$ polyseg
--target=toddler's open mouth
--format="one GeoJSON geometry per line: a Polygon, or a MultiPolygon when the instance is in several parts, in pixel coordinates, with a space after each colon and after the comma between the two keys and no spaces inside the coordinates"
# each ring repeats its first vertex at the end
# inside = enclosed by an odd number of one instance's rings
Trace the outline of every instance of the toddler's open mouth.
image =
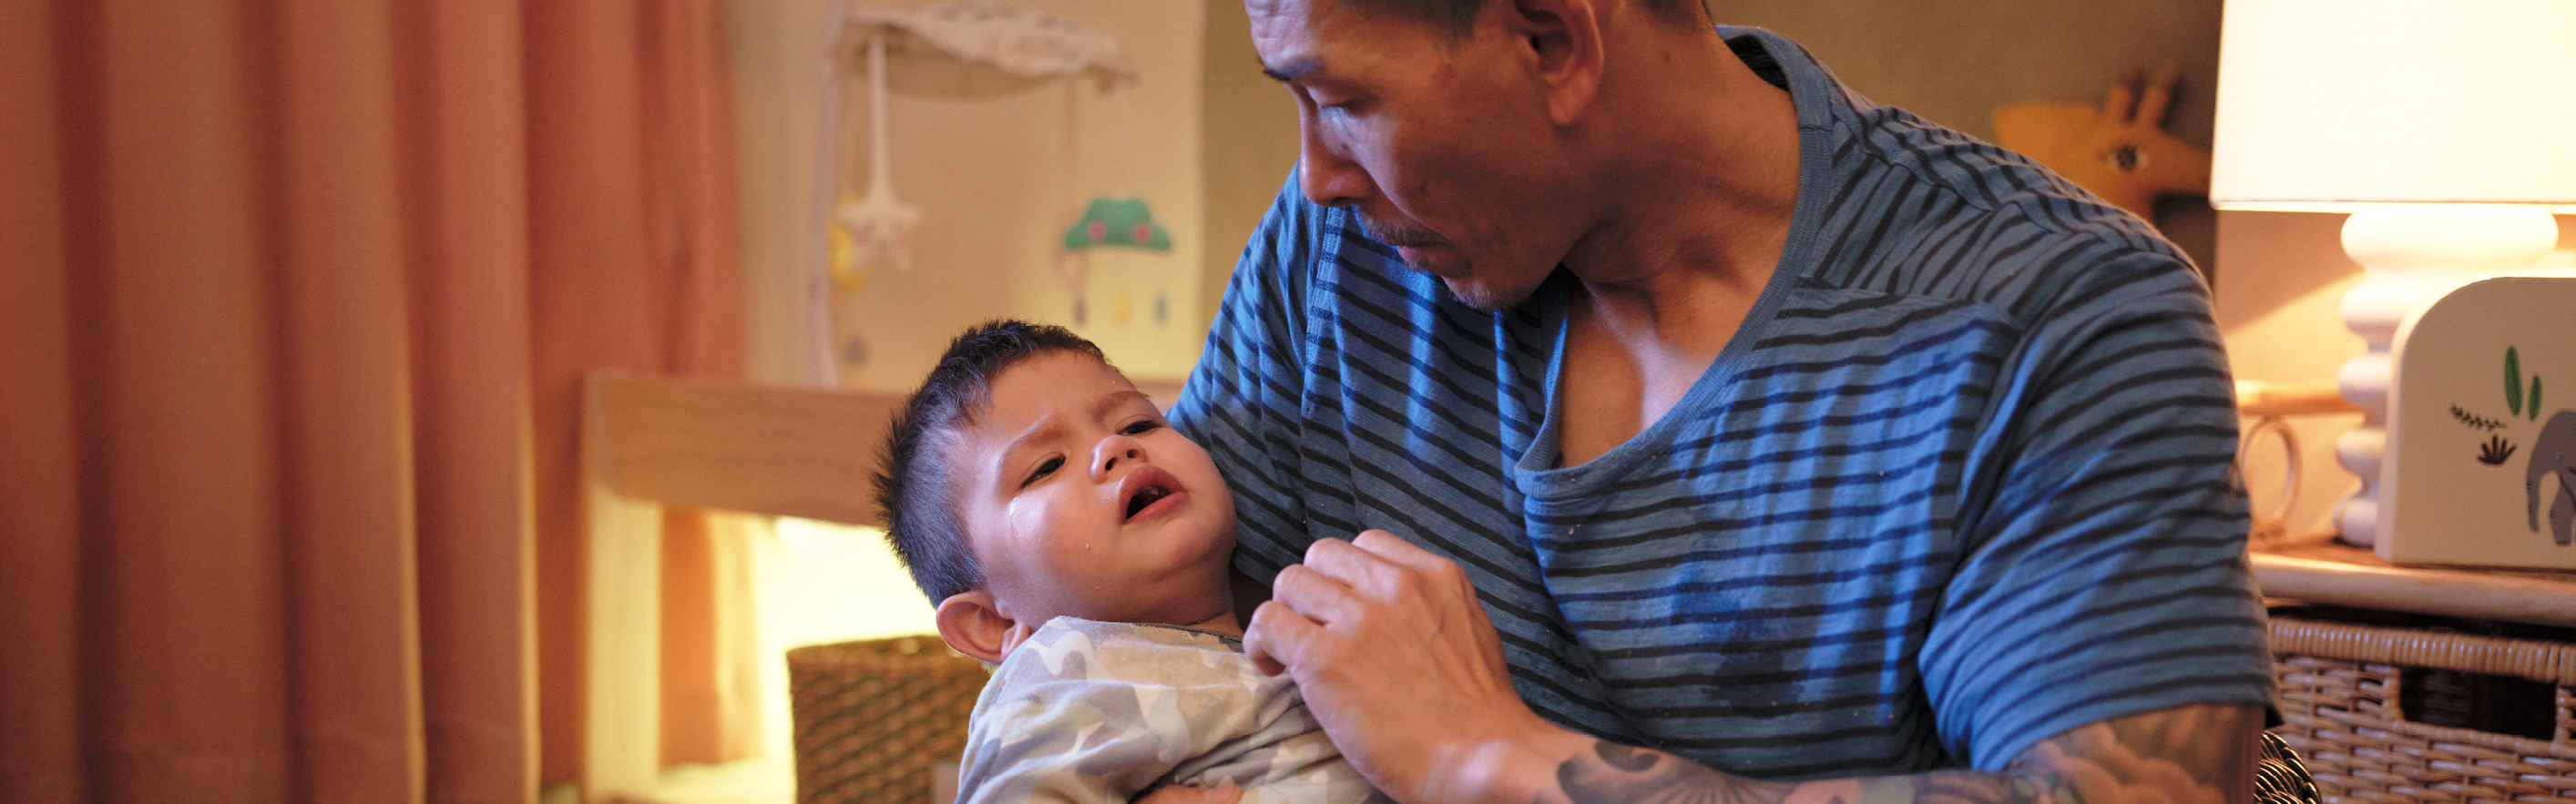
{"type": "Polygon", "coordinates": [[[1131,521],[1157,504],[1182,493],[1181,487],[1176,477],[1157,467],[1146,465],[1133,470],[1122,482],[1120,488],[1124,501],[1122,522],[1131,521]]]}

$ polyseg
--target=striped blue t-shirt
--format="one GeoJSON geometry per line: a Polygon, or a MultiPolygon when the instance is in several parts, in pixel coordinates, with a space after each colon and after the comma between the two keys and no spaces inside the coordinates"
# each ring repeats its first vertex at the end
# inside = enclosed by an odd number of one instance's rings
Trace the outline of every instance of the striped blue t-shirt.
{"type": "Polygon", "coordinates": [[[1794,95],[1802,150],[1798,203],[1782,261],[1742,328],[1675,408],[1626,443],[1583,465],[1560,468],[1555,438],[1567,275],[1561,272],[1518,309],[1480,314],[1364,236],[1351,212],[1309,204],[1289,182],[1245,253],[1173,421],[1214,455],[1233,487],[1240,520],[1237,566],[1265,583],[1316,539],[1383,527],[1463,565],[1502,636],[1517,691],[1546,718],[1613,741],[1668,750],[1729,771],[1774,778],[2000,768],[2038,741],[2089,722],[2195,701],[2264,706],[2270,685],[2261,614],[2243,563],[2247,503],[2230,469],[2237,437],[2228,372],[2202,284],[2184,256],[2150,229],[2018,156],[1848,93],[1799,46],[1765,31],[1724,31],[1749,64],[1794,95]]]}

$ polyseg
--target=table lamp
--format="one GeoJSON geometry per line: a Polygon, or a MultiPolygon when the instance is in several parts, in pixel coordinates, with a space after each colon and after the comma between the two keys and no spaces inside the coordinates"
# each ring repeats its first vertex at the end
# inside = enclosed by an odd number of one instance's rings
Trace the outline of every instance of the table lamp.
{"type": "Polygon", "coordinates": [[[2341,393],[2365,412],[2363,424],[2338,438],[2338,457],[2364,484],[2337,507],[2334,526],[2345,541],[2372,546],[2383,534],[2381,457],[2390,438],[2391,346],[2407,318],[2482,274],[2530,268],[2550,253],[2558,237],[2553,212],[2576,212],[2576,4],[2563,0],[2227,0],[2223,16],[2211,200],[2221,210],[2351,212],[2341,233],[2343,248],[2367,275],[2341,302],[2345,324],[2369,345],[2337,375],[2341,393]]]}

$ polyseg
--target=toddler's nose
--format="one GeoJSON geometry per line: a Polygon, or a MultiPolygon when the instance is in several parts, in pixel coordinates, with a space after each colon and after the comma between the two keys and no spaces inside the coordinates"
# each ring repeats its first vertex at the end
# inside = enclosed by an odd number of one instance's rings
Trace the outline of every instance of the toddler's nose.
{"type": "Polygon", "coordinates": [[[1092,463],[1094,478],[1105,478],[1123,462],[1132,462],[1142,460],[1144,456],[1141,443],[1124,434],[1112,434],[1099,442],[1095,447],[1092,463]]]}

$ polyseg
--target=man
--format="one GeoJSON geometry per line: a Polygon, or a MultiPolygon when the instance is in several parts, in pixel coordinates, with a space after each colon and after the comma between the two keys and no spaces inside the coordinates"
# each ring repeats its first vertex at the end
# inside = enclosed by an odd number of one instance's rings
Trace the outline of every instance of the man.
{"type": "Polygon", "coordinates": [[[1248,627],[1247,649],[1292,673],[1330,736],[1374,784],[1401,801],[2234,801],[2246,798],[2269,684],[2260,613],[2242,564],[2246,506],[2229,473],[2236,438],[2230,389],[2203,288],[2180,253],[2142,224],[2016,156],[1848,94],[1798,46],[1767,32],[1713,28],[1694,0],[1247,0],[1259,58],[1299,103],[1302,164],[1247,251],[1174,423],[1209,449],[1235,488],[1241,525],[1236,567],[1274,590],[1248,627]]]}

